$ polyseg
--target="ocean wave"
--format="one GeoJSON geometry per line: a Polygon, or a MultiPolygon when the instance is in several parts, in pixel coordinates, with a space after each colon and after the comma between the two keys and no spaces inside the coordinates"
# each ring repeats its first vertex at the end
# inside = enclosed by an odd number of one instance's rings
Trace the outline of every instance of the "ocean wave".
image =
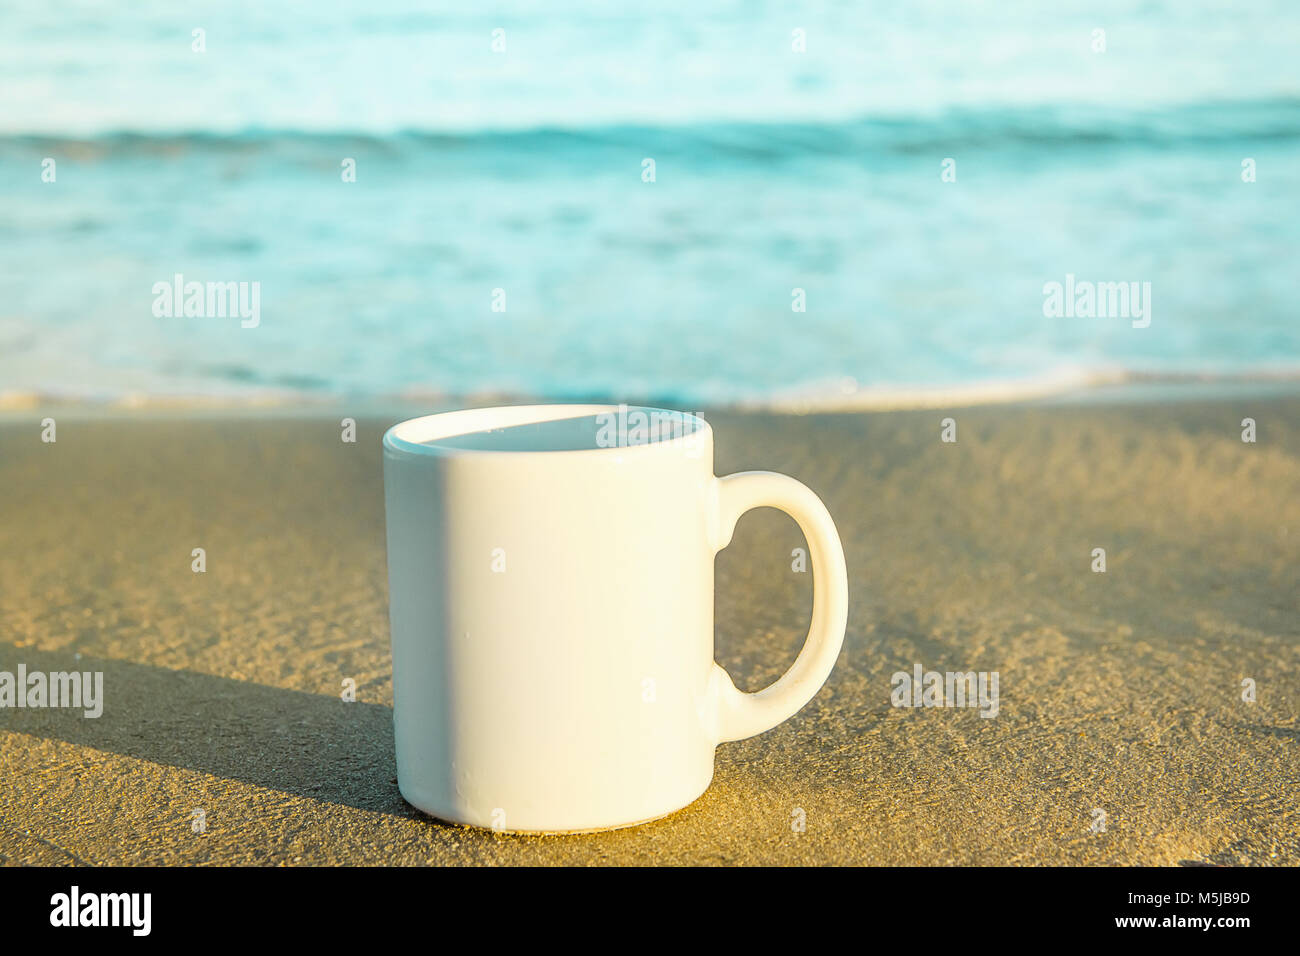
{"type": "Polygon", "coordinates": [[[400,129],[389,132],[246,128],[234,130],[159,131],[117,130],[81,137],[0,133],[0,156],[11,153],[71,154],[83,159],[176,158],[187,153],[269,153],[316,148],[395,154],[470,154],[510,153],[553,158],[604,150],[652,149],[661,154],[717,155],[762,162],[801,157],[851,157],[885,153],[953,153],[992,149],[1049,150],[1100,147],[1168,148],[1300,139],[1300,97],[1182,104],[1158,110],[1118,110],[1098,107],[1068,106],[951,110],[928,116],[867,116],[848,121],[795,123],[731,122],[659,126],[631,124],[462,131],[400,129]]]}

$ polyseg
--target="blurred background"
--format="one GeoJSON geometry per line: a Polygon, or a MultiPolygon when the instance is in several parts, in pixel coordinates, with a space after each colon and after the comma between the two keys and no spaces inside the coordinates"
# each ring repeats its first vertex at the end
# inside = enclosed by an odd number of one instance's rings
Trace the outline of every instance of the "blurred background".
{"type": "Polygon", "coordinates": [[[1300,5],[1288,0],[938,3],[584,2],[445,4],[376,0],[359,3],[47,2],[8,2],[0,16],[0,401],[282,400],[484,395],[653,399],[688,408],[815,396],[832,401],[918,388],[1067,383],[1102,377],[1282,377],[1299,369],[1300,5]],[[1042,286],[1070,273],[1084,280],[1151,282],[1151,327],[1135,330],[1125,318],[1045,318],[1042,286]],[[244,330],[236,318],[156,318],[152,286],[179,273],[188,280],[260,282],[261,325],[244,330]],[[43,158],[56,159],[57,181],[42,182],[43,158]],[[1242,182],[1243,159],[1256,161],[1257,182],[1242,182]],[[805,290],[806,312],[791,311],[793,289],[805,290]],[[955,160],[956,182],[942,182],[944,159],[955,160]],[[505,290],[506,312],[493,312],[494,289],[505,290]],[[355,159],[356,182],[342,181],[346,158],[355,159]],[[642,181],[644,159],[655,160],[655,181],[642,181]]]}

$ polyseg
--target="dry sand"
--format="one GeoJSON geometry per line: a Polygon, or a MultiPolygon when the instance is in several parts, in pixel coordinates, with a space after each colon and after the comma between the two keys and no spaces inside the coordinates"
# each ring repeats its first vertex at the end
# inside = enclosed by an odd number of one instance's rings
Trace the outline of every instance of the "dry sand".
{"type": "MultiPolygon", "coordinates": [[[[0,424],[0,670],[103,670],[108,704],[98,721],[68,711],[0,710],[0,860],[10,864],[464,864],[565,863],[1136,864],[1300,862],[1300,399],[1225,398],[1215,401],[1014,407],[810,417],[716,413],[718,473],[762,467],[798,476],[822,496],[840,525],[852,583],[849,630],[837,669],[818,697],[795,718],[763,736],[719,747],[713,787],[691,807],[656,823],[608,834],[529,838],[444,826],[405,805],[395,785],[379,437],[393,418],[361,420],[357,445],[340,442],[337,415],[261,418],[59,415],[57,444],[42,444],[37,413],[0,424]],[[926,669],[999,671],[1002,707],[994,720],[973,710],[892,708],[890,675],[920,662],[926,669]],[[939,443],[939,418],[957,418],[958,443],[939,443]],[[1259,443],[1242,443],[1239,422],[1257,419],[1259,443]],[[191,573],[191,548],[207,549],[207,573],[191,573]],[[1090,571],[1092,548],[1107,549],[1107,573],[1090,571]],[[341,682],[354,677],[360,702],[340,701],[341,682]],[[1257,702],[1240,699],[1245,677],[1257,681],[1257,702]],[[792,832],[794,809],[806,812],[806,833],[792,832]],[[193,810],[205,811],[206,833],[192,831],[193,810]],[[1106,832],[1092,832],[1095,807],[1105,811],[1106,832]]],[[[750,690],[786,668],[802,639],[811,592],[809,576],[790,570],[801,535],[789,518],[767,510],[748,515],[718,562],[717,658],[750,690]]]]}

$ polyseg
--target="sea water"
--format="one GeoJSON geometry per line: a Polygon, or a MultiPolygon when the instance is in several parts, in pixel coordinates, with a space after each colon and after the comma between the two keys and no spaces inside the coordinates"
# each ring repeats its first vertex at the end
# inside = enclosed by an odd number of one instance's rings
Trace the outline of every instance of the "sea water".
{"type": "Polygon", "coordinates": [[[125,396],[295,397],[508,394],[559,398],[648,399],[690,408],[787,396],[1112,376],[1267,375],[1300,367],[1300,79],[1300,5],[1282,0],[1239,5],[1202,2],[833,4],[552,2],[468,10],[377,0],[363,4],[21,4],[5,11],[0,29],[0,402],[40,395],[114,400],[125,396]],[[1044,309],[1047,286],[1149,282],[1146,326],[1115,315],[1044,309]],[[173,284],[259,289],[259,321],[185,305],[173,284]]]}

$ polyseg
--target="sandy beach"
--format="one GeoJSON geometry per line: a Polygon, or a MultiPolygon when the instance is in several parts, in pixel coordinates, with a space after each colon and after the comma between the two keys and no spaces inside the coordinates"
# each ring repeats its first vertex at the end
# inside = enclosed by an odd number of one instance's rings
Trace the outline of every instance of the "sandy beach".
{"type": "MultiPolygon", "coordinates": [[[[764,468],[793,475],[820,494],[838,523],[850,572],[850,619],[843,651],[830,681],[801,713],[767,734],[718,748],[713,786],[686,810],[652,824],[593,836],[526,837],[446,826],[405,805],[397,789],[393,745],[380,439],[388,424],[426,408],[358,418],[357,444],[340,442],[342,408],[290,413],[12,411],[0,423],[0,671],[103,671],[103,716],[62,709],[0,709],[0,861],[9,864],[1300,864],[1300,398],[1240,396],[1185,401],[1028,404],[964,409],[795,415],[705,411],[716,432],[716,472],[764,468]],[[923,670],[999,672],[1000,702],[996,718],[970,708],[892,707],[891,674],[923,670]],[[57,418],[57,442],[41,442],[41,417],[57,418]],[[955,418],[957,442],[940,442],[940,419],[955,418]],[[1258,442],[1241,441],[1243,417],[1256,419],[1258,442]],[[206,549],[206,573],[192,572],[192,548],[206,549]],[[1106,549],[1106,572],[1093,572],[1093,548],[1106,549]],[[344,680],[355,680],[357,702],[340,700],[344,680]],[[1254,681],[1256,700],[1243,700],[1243,679],[1254,681]]],[[[747,516],[717,563],[717,656],[744,689],[758,689],[789,666],[806,628],[812,581],[790,567],[803,538],[791,519],[767,509],[747,516]]]]}

